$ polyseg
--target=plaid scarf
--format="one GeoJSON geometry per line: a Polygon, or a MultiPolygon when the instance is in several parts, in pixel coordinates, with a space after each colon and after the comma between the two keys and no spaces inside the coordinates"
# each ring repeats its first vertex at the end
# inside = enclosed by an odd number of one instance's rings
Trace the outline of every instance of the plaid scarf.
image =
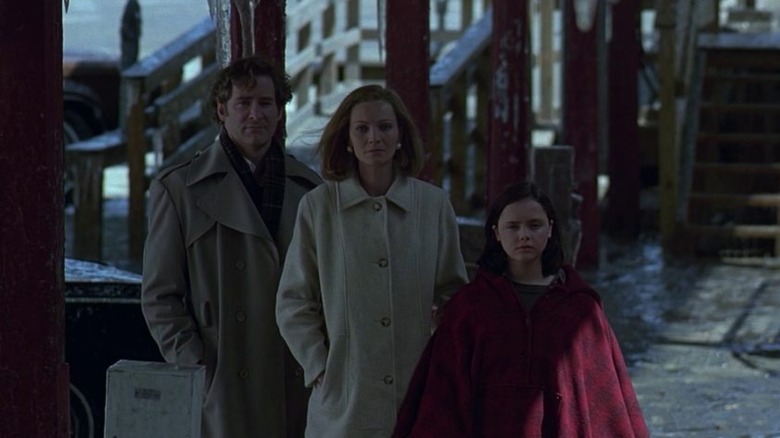
{"type": "Polygon", "coordinates": [[[259,163],[257,163],[254,175],[248,164],[223,128],[220,135],[220,143],[249,194],[272,237],[276,239],[281,216],[282,206],[284,198],[285,179],[285,159],[281,146],[276,139],[272,139],[270,147],[259,163]]]}

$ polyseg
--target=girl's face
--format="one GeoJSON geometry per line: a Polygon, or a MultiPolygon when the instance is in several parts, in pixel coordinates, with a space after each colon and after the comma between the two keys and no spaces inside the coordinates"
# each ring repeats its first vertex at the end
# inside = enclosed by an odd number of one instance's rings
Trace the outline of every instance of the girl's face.
{"type": "Polygon", "coordinates": [[[399,130],[395,113],[391,105],[387,102],[381,100],[359,103],[351,109],[349,128],[350,145],[361,169],[368,170],[392,166],[393,157],[399,145],[399,130]]]}
{"type": "Polygon", "coordinates": [[[535,199],[527,198],[506,206],[500,215],[497,224],[493,228],[494,234],[507,255],[510,266],[541,269],[541,256],[551,235],[553,225],[542,206],[535,199]]]}

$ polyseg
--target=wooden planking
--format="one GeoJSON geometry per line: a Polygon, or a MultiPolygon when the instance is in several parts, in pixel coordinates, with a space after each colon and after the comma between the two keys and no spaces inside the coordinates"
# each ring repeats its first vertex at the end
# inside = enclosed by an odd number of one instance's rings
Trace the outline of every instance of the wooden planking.
{"type": "Polygon", "coordinates": [[[706,80],[721,82],[754,83],[758,83],[767,82],[771,83],[776,82],[780,83],[780,75],[771,73],[742,72],[724,71],[716,69],[712,69],[706,72],[705,77],[706,80]]]}
{"type": "Polygon", "coordinates": [[[780,238],[780,225],[743,225],[723,226],[688,224],[687,227],[689,230],[701,235],[717,236],[722,237],[753,238],[780,238]]]}
{"type": "Polygon", "coordinates": [[[732,163],[710,162],[699,162],[693,164],[693,170],[696,172],[708,172],[724,174],[731,173],[758,174],[771,174],[775,173],[780,174],[780,163],[732,163]]]}
{"type": "Polygon", "coordinates": [[[776,144],[780,145],[780,134],[772,133],[737,132],[700,132],[697,137],[699,144],[708,144],[737,143],[741,145],[758,144],[776,144]]]}
{"type": "Polygon", "coordinates": [[[769,113],[780,113],[780,104],[768,103],[744,103],[722,102],[707,101],[700,104],[700,110],[715,113],[760,113],[764,114],[769,113]]]}
{"type": "Polygon", "coordinates": [[[749,194],[720,194],[693,192],[689,196],[689,200],[691,204],[710,204],[738,206],[763,207],[780,207],[780,194],[771,193],[749,194]]]}

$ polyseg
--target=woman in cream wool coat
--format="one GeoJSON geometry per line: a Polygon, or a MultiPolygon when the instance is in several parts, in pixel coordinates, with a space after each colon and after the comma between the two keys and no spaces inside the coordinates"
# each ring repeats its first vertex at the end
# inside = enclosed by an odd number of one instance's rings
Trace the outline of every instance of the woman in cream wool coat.
{"type": "Polygon", "coordinates": [[[373,84],[356,89],[345,98],[325,128],[319,148],[326,183],[306,195],[300,202],[291,246],[284,265],[277,298],[277,320],[282,336],[303,368],[305,384],[314,388],[309,403],[306,436],[311,437],[390,437],[414,367],[431,334],[433,306],[442,306],[452,293],[467,281],[455,216],[445,191],[412,177],[422,166],[422,148],[418,133],[399,97],[393,92],[373,84]]]}

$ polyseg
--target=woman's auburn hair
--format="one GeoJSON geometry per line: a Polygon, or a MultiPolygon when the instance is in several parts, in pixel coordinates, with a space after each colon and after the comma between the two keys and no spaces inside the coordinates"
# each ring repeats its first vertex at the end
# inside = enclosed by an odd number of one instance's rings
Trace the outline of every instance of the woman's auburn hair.
{"type": "Polygon", "coordinates": [[[342,101],[324,128],[317,151],[321,158],[321,171],[323,178],[329,180],[340,181],[349,177],[357,167],[357,161],[353,154],[348,151],[349,141],[350,117],[353,108],[360,103],[381,101],[390,104],[393,109],[398,124],[400,149],[396,151],[392,161],[397,172],[410,176],[416,176],[422,168],[424,163],[424,156],[422,140],[418,130],[401,98],[391,89],[372,84],[359,87],[348,94],[342,101]]]}

